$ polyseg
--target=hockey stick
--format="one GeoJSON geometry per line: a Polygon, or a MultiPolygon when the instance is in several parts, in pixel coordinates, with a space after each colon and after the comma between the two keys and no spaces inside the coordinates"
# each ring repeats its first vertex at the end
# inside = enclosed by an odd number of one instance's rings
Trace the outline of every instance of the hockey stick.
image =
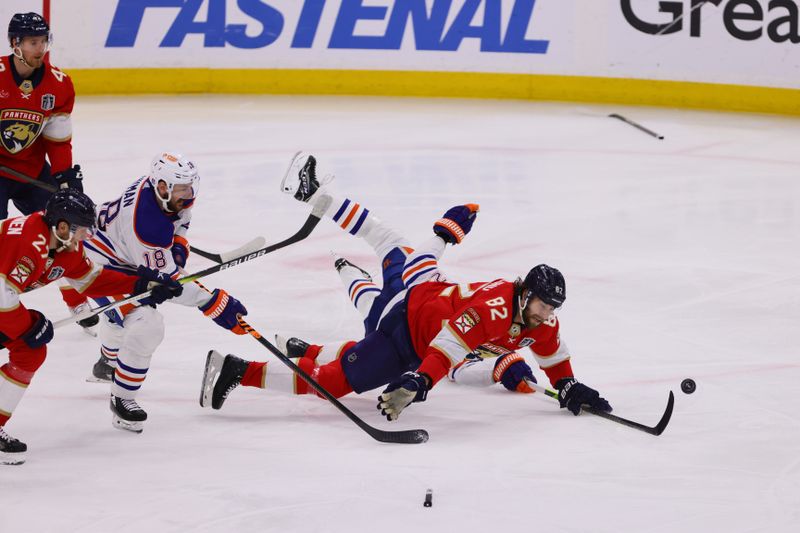
{"type": "MultiPolygon", "coordinates": [[[[607,412],[595,409],[586,405],[581,406],[582,410],[589,413],[647,433],[656,436],[661,435],[667,426],[671,418],[674,405],[674,393],[670,391],[666,408],[658,424],[652,427],[617,416],[607,412]]],[[[558,393],[544,387],[530,380],[526,379],[526,383],[534,390],[542,393],[551,398],[558,400],[558,393]]]]}
{"type": "Polygon", "coordinates": [[[663,140],[664,136],[657,133],[649,129],[644,127],[637,123],[621,115],[614,113],[608,115],[608,117],[618,119],[625,123],[630,125],[638,129],[659,140],[663,140]]]}
{"type": "MultiPolygon", "coordinates": [[[[181,278],[177,281],[183,285],[209,275],[241,264],[303,240],[309,236],[317,225],[330,204],[330,198],[326,197],[321,201],[317,202],[304,224],[295,234],[284,240],[247,254],[235,257],[227,261],[214,265],[199,272],[181,278]]],[[[103,306],[95,308],[53,323],[55,329],[117,308],[123,305],[136,302],[149,296],[151,291],[146,291],[139,294],[130,296],[103,306]]]]}
{"type": "Polygon", "coordinates": [[[237,257],[251,253],[265,246],[266,240],[263,236],[258,236],[247,243],[233,250],[226,252],[219,253],[207,252],[192,245],[190,248],[190,252],[195,253],[200,256],[218,263],[223,263],[237,257]]]}
{"type": "Polygon", "coordinates": [[[312,378],[251,326],[240,316],[238,320],[240,326],[250,335],[277,357],[286,365],[360,428],[377,441],[387,443],[413,444],[426,442],[429,437],[428,432],[423,429],[392,431],[378,429],[368,424],[346,407],[335,397],[312,378]]]}
{"type": "MultiPolygon", "coordinates": [[[[192,246],[191,251],[202,257],[209,259],[218,263],[226,262],[235,257],[246,254],[251,250],[263,247],[266,242],[263,237],[259,237],[237,249],[219,254],[219,253],[208,252],[199,248],[192,246]]],[[[57,187],[28,176],[6,166],[0,166],[0,172],[4,172],[25,182],[45,190],[53,193],[57,191],[57,187]]]]}

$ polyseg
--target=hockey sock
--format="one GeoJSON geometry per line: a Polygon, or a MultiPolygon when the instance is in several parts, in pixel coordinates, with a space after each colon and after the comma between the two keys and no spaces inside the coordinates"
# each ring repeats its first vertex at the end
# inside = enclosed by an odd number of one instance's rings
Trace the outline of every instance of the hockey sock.
{"type": "Polygon", "coordinates": [[[113,367],[116,367],[118,354],[119,350],[118,348],[111,348],[102,343],[101,348],[101,355],[105,356],[108,360],[108,364],[113,367]]]}
{"type": "Polygon", "coordinates": [[[407,259],[402,276],[404,285],[410,287],[429,279],[438,272],[438,260],[444,251],[446,243],[439,236],[434,236],[424,242],[415,248],[414,252],[407,259]]]}
{"type": "MultiPolygon", "coordinates": [[[[338,360],[334,361],[322,366],[315,366],[314,362],[306,358],[302,358],[298,360],[298,366],[311,376],[317,383],[328,391],[332,395],[337,398],[341,397],[353,391],[346,379],[343,371],[341,365],[338,360]]],[[[300,376],[296,376],[295,381],[295,394],[315,394],[320,397],[324,397],[304,381],[300,376]]]]}
{"type": "Polygon", "coordinates": [[[381,292],[379,287],[369,279],[365,278],[364,273],[358,268],[348,265],[344,265],[338,271],[340,277],[348,293],[349,299],[359,312],[363,319],[367,317],[375,299],[381,292]]]}
{"type": "Polygon", "coordinates": [[[241,386],[247,386],[251,387],[264,388],[266,387],[267,370],[267,362],[256,362],[254,361],[249,363],[241,382],[241,386]]]}
{"type": "Polygon", "coordinates": [[[21,400],[35,372],[32,372],[23,370],[9,362],[0,367],[0,426],[3,426],[8,421],[17,405],[21,400]]]}

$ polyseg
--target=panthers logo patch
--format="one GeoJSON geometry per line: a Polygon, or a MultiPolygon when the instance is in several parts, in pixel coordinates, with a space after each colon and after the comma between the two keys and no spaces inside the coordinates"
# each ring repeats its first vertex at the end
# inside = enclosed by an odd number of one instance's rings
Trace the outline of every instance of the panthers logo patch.
{"type": "Polygon", "coordinates": [[[44,120],[44,115],[40,113],[17,109],[4,109],[0,114],[0,141],[9,153],[16,154],[30,146],[40,134],[44,120]]]}

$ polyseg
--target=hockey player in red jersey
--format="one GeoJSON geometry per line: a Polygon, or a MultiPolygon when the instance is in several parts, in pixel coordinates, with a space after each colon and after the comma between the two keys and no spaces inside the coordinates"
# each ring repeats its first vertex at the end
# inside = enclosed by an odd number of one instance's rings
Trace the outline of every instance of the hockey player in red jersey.
{"type": "MultiPolygon", "coordinates": [[[[68,187],[82,191],[82,176],[79,165],[73,165],[71,140],[72,136],[71,116],[75,97],[73,85],[69,76],[49,63],[47,56],[52,37],[48,23],[37,13],[16,13],[9,22],[8,38],[12,53],[0,59],[0,165],[26,176],[33,177],[47,186],[64,188],[68,187]]],[[[0,172],[0,219],[8,218],[8,202],[11,201],[24,216],[43,209],[52,192],[23,181],[9,173],[0,172]]],[[[86,299],[67,285],[60,284],[63,298],[74,315],[89,307],[86,299]]],[[[93,317],[79,323],[87,330],[97,323],[97,318],[93,317]]]]}
{"type": "Polygon", "coordinates": [[[182,293],[182,285],[153,270],[142,268],[133,275],[105,269],[89,260],[84,252],[83,241],[94,228],[96,217],[95,206],[89,197],[77,190],[63,189],[51,196],[45,211],[0,222],[0,344],[9,351],[8,361],[0,367],[0,464],[18,464],[23,462],[27,448],[25,444],[7,434],[4,428],[34,375],[46,358],[46,346],[54,337],[53,325],[41,312],[26,308],[19,298],[22,293],[45,285],[63,277],[78,291],[88,296],[98,296],[121,293],[139,293],[152,289],[154,293],[143,300],[144,304],[157,304],[182,293]]]}
{"type": "MultiPolygon", "coordinates": [[[[365,317],[366,338],[339,346],[332,361],[321,365],[320,356],[326,348],[295,339],[277,341],[280,348],[319,383],[336,397],[355,391],[360,393],[389,384],[379,398],[378,408],[390,420],[395,420],[410,403],[424,401],[429,390],[455,366],[477,350],[499,354],[496,365],[484,365],[493,380],[513,390],[530,391],[525,380],[536,381],[530,368],[516,350],[528,346],[553,385],[559,390],[561,405],[577,415],[583,403],[608,412],[612,407],[593,389],[575,380],[567,347],[561,342],[556,311],[566,299],[564,278],[558,270],[544,264],[534,267],[524,279],[458,284],[447,281],[437,267],[446,244],[457,245],[471,229],[478,207],[470,204],[450,208],[434,225],[434,236],[412,250],[406,241],[354,201],[332,197],[328,191],[319,188],[314,157],[297,155],[281,187],[299,200],[314,203],[323,195],[331,196],[331,206],[326,213],[347,232],[364,238],[382,258],[384,285],[379,289],[368,274],[341,258],[336,265],[353,301],[365,317]]],[[[279,373],[268,372],[266,363],[244,361],[230,354],[224,358],[214,350],[208,355],[200,403],[218,409],[237,384],[293,390],[297,394],[316,392],[294,375],[289,381],[279,373]]]]}

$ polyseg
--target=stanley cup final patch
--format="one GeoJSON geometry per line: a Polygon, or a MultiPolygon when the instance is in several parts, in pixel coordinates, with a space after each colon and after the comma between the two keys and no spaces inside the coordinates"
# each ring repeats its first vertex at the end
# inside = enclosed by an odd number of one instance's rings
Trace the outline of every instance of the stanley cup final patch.
{"type": "Polygon", "coordinates": [[[42,110],[47,111],[53,110],[55,107],[55,95],[48,93],[43,95],[42,94],[41,102],[41,106],[42,110]]]}
{"type": "Polygon", "coordinates": [[[26,110],[12,109],[4,109],[0,114],[0,141],[7,151],[12,154],[18,153],[31,145],[36,139],[41,131],[44,120],[43,114],[26,110]]]}

